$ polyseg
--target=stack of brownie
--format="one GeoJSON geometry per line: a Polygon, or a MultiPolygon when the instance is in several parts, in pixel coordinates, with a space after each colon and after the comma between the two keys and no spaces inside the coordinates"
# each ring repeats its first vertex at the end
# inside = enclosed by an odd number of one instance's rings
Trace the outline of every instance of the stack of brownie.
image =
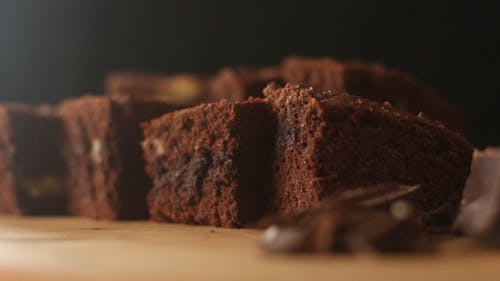
{"type": "Polygon", "coordinates": [[[87,95],[63,101],[58,107],[43,113],[38,109],[22,109],[8,105],[0,107],[0,171],[0,211],[8,213],[50,213],[61,212],[101,219],[141,219],[150,216],[153,220],[230,227],[243,227],[269,214],[289,215],[305,209],[318,207],[320,203],[346,191],[387,182],[410,186],[419,185],[421,192],[410,198],[419,213],[431,212],[445,205],[456,211],[470,167],[473,146],[452,129],[460,130],[460,114],[431,88],[408,75],[376,65],[354,62],[341,62],[331,59],[313,59],[290,57],[278,67],[226,68],[212,78],[194,75],[155,75],[127,72],[110,74],[106,80],[106,96],[87,95]]]}
{"type": "Polygon", "coordinates": [[[289,214],[305,208],[315,207],[324,199],[346,190],[387,181],[422,185],[423,192],[414,199],[420,211],[429,211],[449,203],[454,209],[458,208],[464,183],[469,172],[472,150],[471,145],[459,135],[440,124],[425,118],[394,110],[387,104],[380,104],[338,91],[316,91],[312,88],[288,85],[281,87],[271,83],[264,91],[266,98],[232,102],[226,101],[203,105],[167,114],[146,124],[143,147],[149,175],[153,178],[153,188],[147,198],[153,220],[207,224],[222,226],[242,226],[264,213],[289,214]]]}

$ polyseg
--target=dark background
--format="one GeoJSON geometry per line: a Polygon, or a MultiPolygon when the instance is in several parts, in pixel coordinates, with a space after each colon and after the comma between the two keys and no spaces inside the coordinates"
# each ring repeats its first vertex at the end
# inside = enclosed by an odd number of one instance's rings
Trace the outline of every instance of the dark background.
{"type": "Polygon", "coordinates": [[[132,69],[167,72],[193,72],[212,73],[224,65],[257,64],[277,64],[285,55],[334,56],[342,59],[355,58],[382,63],[408,71],[437,88],[464,111],[467,123],[467,136],[477,145],[500,144],[500,1],[400,1],[391,3],[378,1],[327,1],[319,3],[312,1],[182,1],[31,0],[0,0],[0,101],[41,102],[56,102],[66,97],[79,95],[86,91],[101,92],[104,74],[113,69],[132,69]]]}

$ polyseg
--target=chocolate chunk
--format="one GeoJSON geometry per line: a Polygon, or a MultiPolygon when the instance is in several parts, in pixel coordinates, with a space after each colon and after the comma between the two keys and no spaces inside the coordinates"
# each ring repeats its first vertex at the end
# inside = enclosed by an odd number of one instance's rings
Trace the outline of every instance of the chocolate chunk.
{"type": "Polygon", "coordinates": [[[476,150],[474,153],[470,176],[467,180],[460,209],[459,215],[454,225],[455,230],[466,235],[474,237],[482,240],[500,242],[500,148],[488,148],[482,151],[476,150]]]}
{"type": "Polygon", "coordinates": [[[339,194],[333,199],[325,201],[319,208],[311,209],[278,220],[265,231],[263,239],[263,247],[270,252],[309,252],[322,251],[345,252],[393,252],[413,250],[417,244],[422,228],[416,218],[415,206],[404,198],[416,192],[420,186],[406,186],[387,183],[346,191],[339,194]]]}

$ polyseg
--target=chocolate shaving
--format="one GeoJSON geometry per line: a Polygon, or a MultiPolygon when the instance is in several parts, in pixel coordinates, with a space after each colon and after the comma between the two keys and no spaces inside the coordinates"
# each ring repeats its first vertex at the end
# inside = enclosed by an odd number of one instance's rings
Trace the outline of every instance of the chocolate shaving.
{"type": "Polygon", "coordinates": [[[421,227],[416,218],[416,208],[405,197],[410,196],[418,190],[419,186],[407,186],[390,183],[386,183],[351,190],[339,193],[333,198],[324,202],[319,208],[312,209],[278,220],[265,231],[263,239],[263,247],[267,250],[273,252],[331,252],[396,252],[413,250],[420,235],[421,227]]]}
{"type": "Polygon", "coordinates": [[[418,218],[424,227],[426,232],[431,233],[449,233],[451,230],[451,223],[455,220],[457,213],[457,209],[448,202],[430,211],[420,213],[418,218]]]}
{"type": "Polygon", "coordinates": [[[383,183],[370,186],[351,189],[342,192],[336,196],[334,200],[341,202],[354,204],[363,207],[380,207],[385,206],[397,199],[401,199],[416,193],[420,189],[420,185],[403,185],[390,182],[392,183],[383,183]]]}
{"type": "Polygon", "coordinates": [[[473,158],[471,172],[467,180],[459,213],[454,225],[454,229],[458,232],[486,242],[500,242],[500,148],[488,148],[483,151],[475,150],[473,158]]]}

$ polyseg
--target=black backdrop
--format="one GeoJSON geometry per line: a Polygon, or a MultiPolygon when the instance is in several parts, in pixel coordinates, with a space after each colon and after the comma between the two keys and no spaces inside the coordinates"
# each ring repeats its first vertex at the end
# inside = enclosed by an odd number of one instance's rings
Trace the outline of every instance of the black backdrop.
{"type": "Polygon", "coordinates": [[[212,73],[223,65],[256,64],[275,64],[288,54],[319,56],[329,55],[344,59],[351,58],[380,62],[411,72],[440,90],[464,111],[467,122],[467,136],[477,145],[500,144],[500,8],[500,1],[398,1],[393,3],[378,1],[326,1],[319,3],[312,1],[159,1],[53,0],[0,0],[0,101],[41,102],[56,102],[65,97],[75,96],[87,91],[101,92],[104,74],[113,69],[134,69],[167,72],[195,72],[212,73]]]}

